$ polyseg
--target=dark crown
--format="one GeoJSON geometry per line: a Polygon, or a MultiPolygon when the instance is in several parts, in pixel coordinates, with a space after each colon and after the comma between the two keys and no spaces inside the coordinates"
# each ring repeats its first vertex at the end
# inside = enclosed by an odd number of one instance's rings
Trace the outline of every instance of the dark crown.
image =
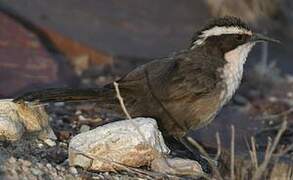
{"type": "Polygon", "coordinates": [[[196,41],[200,35],[201,35],[203,31],[210,29],[217,26],[220,27],[239,27],[247,30],[250,31],[250,30],[249,26],[245,23],[239,18],[231,16],[224,16],[226,17],[217,18],[210,20],[209,23],[195,33],[194,34],[192,38],[192,42],[196,41]]]}

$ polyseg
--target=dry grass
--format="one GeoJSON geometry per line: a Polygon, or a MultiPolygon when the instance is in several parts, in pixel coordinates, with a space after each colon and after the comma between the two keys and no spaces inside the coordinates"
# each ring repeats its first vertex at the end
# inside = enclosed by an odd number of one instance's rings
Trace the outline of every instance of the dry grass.
{"type": "MultiPolygon", "coordinates": [[[[277,145],[278,145],[282,136],[287,128],[287,123],[286,118],[280,127],[276,136],[273,140],[269,138],[263,161],[259,163],[259,159],[257,156],[257,152],[256,143],[254,137],[251,138],[249,145],[249,150],[250,160],[235,161],[235,130],[234,126],[231,126],[231,136],[230,159],[230,175],[224,173],[220,171],[213,161],[209,161],[210,165],[214,168],[215,176],[214,178],[219,179],[229,179],[233,180],[238,179],[246,179],[259,180],[265,177],[269,177],[271,172],[267,170],[270,169],[270,163],[281,157],[293,149],[293,144],[287,147],[275,154],[274,153],[277,149],[277,145]],[[241,170],[236,172],[236,168],[241,170]]],[[[189,138],[188,140],[205,156],[209,159],[212,159],[204,148],[198,143],[194,139],[189,138]]],[[[218,145],[217,155],[216,153],[215,159],[219,159],[221,152],[219,144],[220,144],[219,133],[216,137],[218,145]]],[[[288,180],[293,177],[292,172],[292,166],[284,172],[286,177],[288,180]]]]}
{"type": "Polygon", "coordinates": [[[269,147],[266,153],[264,161],[259,165],[252,177],[252,180],[257,180],[261,179],[264,173],[264,172],[267,168],[270,161],[272,157],[273,153],[276,149],[282,135],[285,131],[287,127],[287,120],[284,120],[281,126],[281,127],[278,132],[276,137],[275,137],[273,142],[271,146],[272,147],[269,147]]]}
{"type": "Polygon", "coordinates": [[[221,141],[219,132],[216,133],[217,148],[217,153],[214,159],[215,161],[219,161],[218,160],[221,154],[221,141]]]}
{"type": "Polygon", "coordinates": [[[231,155],[231,160],[230,169],[231,173],[230,178],[233,180],[235,179],[235,128],[233,124],[231,127],[231,153],[230,151],[231,155]]]}

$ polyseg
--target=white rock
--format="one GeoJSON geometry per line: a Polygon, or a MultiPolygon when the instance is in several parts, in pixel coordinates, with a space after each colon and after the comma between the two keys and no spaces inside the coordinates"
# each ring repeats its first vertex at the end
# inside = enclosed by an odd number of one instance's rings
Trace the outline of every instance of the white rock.
{"type": "Polygon", "coordinates": [[[171,159],[169,158],[158,158],[153,161],[151,165],[151,169],[156,172],[165,173],[180,176],[201,176],[204,174],[205,174],[202,169],[200,164],[196,161],[188,159],[176,158],[171,159]]]}
{"type": "Polygon", "coordinates": [[[52,133],[52,130],[49,125],[48,120],[48,116],[43,108],[43,107],[35,105],[31,106],[26,104],[19,104],[15,103],[10,99],[4,99],[0,101],[0,138],[7,140],[11,140],[11,141],[20,139],[24,131],[31,132],[39,132],[39,137],[44,138],[48,137],[48,134],[52,133]]]}
{"type": "Polygon", "coordinates": [[[148,165],[156,158],[160,157],[164,154],[169,153],[169,149],[165,144],[163,138],[155,120],[150,118],[136,118],[131,120],[118,121],[101,126],[87,132],[79,134],[72,139],[69,145],[69,164],[72,166],[80,166],[87,169],[102,171],[112,171],[119,170],[122,169],[114,164],[117,163],[133,167],[138,167],[148,165]]]}
{"type": "Polygon", "coordinates": [[[0,115],[0,140],[5,140],[14,141],[20,139],[24,132],[24,128],[21,122],[15,121],[13,118],[9,117],[4,117],[0,115]]]}
{"type": "Polygon", "coordinates": [[[10,102],[9,100],[5,101],[6,100],[0,100],[0,134],[1,140],[7,140],[14,141],[20,139],[22,135],[24,132],[24,127],[20,121],[19,122],[19,117],[17,113],[17,109],[14,103],[10,102]]]}

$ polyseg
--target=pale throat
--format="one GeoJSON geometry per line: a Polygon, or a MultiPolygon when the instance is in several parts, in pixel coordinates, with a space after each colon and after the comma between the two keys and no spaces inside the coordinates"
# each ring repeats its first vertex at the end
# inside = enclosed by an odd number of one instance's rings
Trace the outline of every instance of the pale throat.
{"type": "Polygon", "coordinates": [[[239,86],[242,78],[243,70],[243,66],[246,61],[248,55],[250,51],[255,44],[256,43],[247,43],[245,44],[237,47],[237,48],[225,53],[224,57],[227,62],[221,70],[222,72],[222,77],[225,87],[225,89],[222,94],[223,102],[224,103],[228,102],[232,97],[235,92],[239,86]]]}

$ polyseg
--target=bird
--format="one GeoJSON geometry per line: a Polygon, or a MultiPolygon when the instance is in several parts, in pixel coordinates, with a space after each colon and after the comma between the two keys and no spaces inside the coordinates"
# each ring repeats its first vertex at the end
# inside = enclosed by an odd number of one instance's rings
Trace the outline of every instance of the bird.
{"type": "MultiPolygon", "coordinates": [[[[212,20],[197,31],[192,36],[190,46],[167,57],[153,60],[134,69],[123,76],[115,82],[119,85],[119,90],[124,102],[126,108],[131,117],[151,117],[157,120],[160,129],[165,136],[171,136],[178,140],[184,139],[190,131],[194,131],[207,125],[213,120],[224,105],[228,103],[241,83],[243,68],[249,53],[256,43],[261,42],[270,42],[279,43],[279,41],[261,34],[253,32],[247,24],[237,17],[227,16],[216,18],[212,20]]],[[[35,102],[39,103],[56,102],[85,101],[95,101],[98,107],[106,107],[119,115],[122,120],[125,116],[116,95],[114,83],[110,83],[100,88],[79,89],[61,88],[48,89],[24,93],[23,95],[16,97],[13,101],[17,103],[26,102],[35,102]]]]}

